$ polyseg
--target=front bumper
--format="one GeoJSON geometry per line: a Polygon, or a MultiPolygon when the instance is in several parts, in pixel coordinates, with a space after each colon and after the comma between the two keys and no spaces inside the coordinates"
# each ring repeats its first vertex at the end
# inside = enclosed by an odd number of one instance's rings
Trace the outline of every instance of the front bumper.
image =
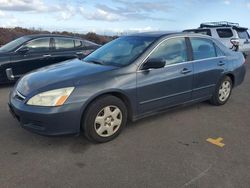
{"type": "Polygon", "coordinates": [[[22,127],[36,133],[43,135],[51,136],[55,135],[76,134],[80,133],[81,115],[81,110],[82,104],[78,103],[71,104],[67,104],[59,107],[43,107],[31,106],[24,104],[24,102],[17,99],[13,97],[10,97],[9,106],[10,111],[13,116],[19,121],[22,127]]]}

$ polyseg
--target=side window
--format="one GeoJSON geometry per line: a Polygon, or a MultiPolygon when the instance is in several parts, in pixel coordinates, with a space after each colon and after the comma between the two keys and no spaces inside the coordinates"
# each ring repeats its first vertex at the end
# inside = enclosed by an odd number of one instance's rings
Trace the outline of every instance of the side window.
{"type": "Polygon", "coordinates": [[[217,29],[217,32],[220,38],[228,38],[233,37],[233,33],[231,29],[217,29]]]}
{"type": "Polygon", "coordinates": [[[203,38],[190,38],[191,43],[193,51],[193,56],[194,60],[198,60],[208,58],[216,57],[216,53],[213,42],[211,40],[203,38]]]}
{"type": "Polygon", "coordinates": [[[73,41],[75,42],[75,48],[79,48],[83,47],[83,45],[82,41],[78,40],[73,41]]]}
{"type": "Polygon", "coordinates": [[[55,38],[55,47],[57,50],[68,49],[73,49],[75,45],[74,42],[74,40],[65,38],[55,38]]]}
{"type": "Polygon", "coordinates": [[[237,31],[238,35],[240,39],[250,39],[249,35],[247,31],[237,31]]]}
{"type": "Polygon", "coordinates": [[[184,62],[185,62],[188,60],[187,49],[185,38],[173,38],[175,39],[170,39],[165,41],[158,46],[149,57],[151,60],[151,58],[154,59],[154,58],[159,59],[157,58],[163,59],[166,61],[166,65],[179,63],[184,62]]]}
{"type": "Polygon", "coordinates": [[[49,50],[50,42],[50,38],[43,38],[39,39],[36,39],[29,42],[25,45],[25,46],[29,48],[29,52],[40,52],[47,51],[49,50]]]}

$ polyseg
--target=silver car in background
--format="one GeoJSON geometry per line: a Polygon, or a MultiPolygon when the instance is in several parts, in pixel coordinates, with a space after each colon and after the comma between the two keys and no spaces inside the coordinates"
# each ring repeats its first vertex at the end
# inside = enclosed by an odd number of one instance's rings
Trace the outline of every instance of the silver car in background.
{"type": "Polygon", "coordinates": [[[238,23],[234,23],[228,22],[222,21],[224,22],[214,22],[202,23],[198,29],[192,29],[184,30],[184,32],[198,33],[208,35],[218,40],[230,49],[243,52],[244,56],[246,57],[247,53],[248,55],[250,51],[250,37],[248,32],[248,28],[244,27],[240,27],[238,23]]]}

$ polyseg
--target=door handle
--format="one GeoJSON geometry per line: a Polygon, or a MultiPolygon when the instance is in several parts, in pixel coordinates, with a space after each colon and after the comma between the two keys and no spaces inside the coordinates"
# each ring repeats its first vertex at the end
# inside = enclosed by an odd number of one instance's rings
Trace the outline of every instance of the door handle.
{"type": "Polygon", "coordinates": [[[83,52],[76,52],[76,55],[83,55],[83,52]]]}
{"type": "Polygon", "coordinates": [[[218,63],[218,66],[222,66],[225,65],[225,62],[221,61],[218,63]]]}
{"type": "Polygon", "coordinates": [[[184,68],[181,72],[181,74],[187,74],[191,72],[191,70],[186,68],[184,68]]]}
{"type": "Polygon", "coordinates": [[[46,58],[51,57],[51,54],[47,54],[42,56],[44,57],[42,58],[46,58]]]}

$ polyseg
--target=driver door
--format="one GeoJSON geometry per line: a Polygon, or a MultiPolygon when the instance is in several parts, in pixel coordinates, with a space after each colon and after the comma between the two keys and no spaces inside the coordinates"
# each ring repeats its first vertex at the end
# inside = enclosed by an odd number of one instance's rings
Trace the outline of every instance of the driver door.
{"type": "Polygon", "coordinates": [[[50,64],[51,59],[50,44],[50,37],[46,37],[44,38],[35,39],[31,41],[30,41],[24,45],[20,48],[20,51],[18,50],[11,55],[11,60],[10,67],[7,68],[11,68],[14,78],[18,78],[24,74],[31,71],[50,64]],[[22,51],[22,48],[28,49],[26,51],[22,51]]]}
{"type": "MultiPolygon", "coordinates": [[[[152,112],[161,109],[180,104],[191,100],[193,76],[193,67],[192,63],[188,61],[188,52],[185,38],[177,38],[167,39],[160,44],[151,54],[148,59],[164,59],[166,63],[165,67],[156,69],[140,70],[137,73],[137,84],[138,110],[139,114],[143,114],[152,112]]],[[[147,63],[147,59],[145,62],[147,63]]]]}

